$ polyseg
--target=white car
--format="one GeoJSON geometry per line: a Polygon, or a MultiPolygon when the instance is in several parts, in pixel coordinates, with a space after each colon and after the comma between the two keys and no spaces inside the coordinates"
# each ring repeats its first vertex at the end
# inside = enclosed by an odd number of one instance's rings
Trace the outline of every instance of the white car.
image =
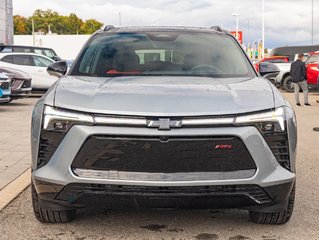
{"type": "Polygon", "coordinates": [[[49,65],[55,61],[49,58],[42,55],[30,53],[0,53],[0,66],[13,68],[21,70],[29,74],[32,78],[32,90],[47,90],[57,79],[57,78],[49,75],[46,69],[49,65]]]}

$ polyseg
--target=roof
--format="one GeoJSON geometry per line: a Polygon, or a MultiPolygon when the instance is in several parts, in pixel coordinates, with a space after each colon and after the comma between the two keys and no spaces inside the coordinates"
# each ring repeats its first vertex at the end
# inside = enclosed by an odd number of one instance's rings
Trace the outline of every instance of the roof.
{"type": "Polygon", "coordinates": [[[20,48],[18,47],[25,48],[40,49],[53,50],[52,48],[44,47],[33,46],[21,45],[12,45],[4,44],[0,44],[0,47],[1,49],[7,47],[16,47],[20,48]]]}
{"type": "Polygon", "coordinates": [[[55,62],[55,61],[48,57],[44,55],[33,53],[17,52],[6,53],[0,52],[0,55],[1,57],[9,55],[24,55],[37,56],[42,57],[49,60],[53,62],[55,62]]]}
{"type": "Polygon", "coordinates": [[[208,33],[229,34],[229,32],[217,26],[214,26],[210,28],[202,27],[177,26],[140,26],[120,27],[115,27],[111,25],[107,25],[109,26],[105,26],[103,30],[100,30],[95,33],[99,34],[107,32],[115,33],[134,32],[192,32],[197,33],[195,32],[208,33]]]}
{"type": "Polygon", "coordinates": [[[286,55],[292,55],[301,53],[305,53],[317,51],[319,50],[319,45],[310,45],[308,46],[291,46],[281,47],[275,48],[271,51],[270,56],[279,55],[281,56],[286,55]]]}

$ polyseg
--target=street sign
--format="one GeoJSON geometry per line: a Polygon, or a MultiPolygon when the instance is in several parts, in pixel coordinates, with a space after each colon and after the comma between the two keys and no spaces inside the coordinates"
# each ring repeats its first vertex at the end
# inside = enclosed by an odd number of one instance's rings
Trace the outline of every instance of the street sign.
{"type": "Polygon", "coordinates": [[[238,38],[236,39],[241,43],[239,44],[243,44],[243,32],[242,31],[238,31],[238,36],[236,36],[236,32],[237,31],[231,31],[231,33],[234,37],[238,38]]]}

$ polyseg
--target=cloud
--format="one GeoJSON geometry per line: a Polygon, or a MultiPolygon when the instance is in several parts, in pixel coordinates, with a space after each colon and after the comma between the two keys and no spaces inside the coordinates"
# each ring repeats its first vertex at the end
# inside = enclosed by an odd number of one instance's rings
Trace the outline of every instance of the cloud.
{"type": "MultiPolygon", "coordinates": [[[[75,13],[80,17],[84,19],[94,18],[106,24],[119,25],[119,12],[121,12],[123,26],[133,26],[164,25],[171,26],[175,25],[196,26],[201,26],[208,27],[214,25],[221,25],[225,28],[231,30],[235,30],[235,18],[231,15],[235,12],[238,14],[240,30],[244,31],[244,39],[247,43],[249,37],[250,41],[261,39],[262,0],[199,0],[195,1],[191,0],[164,0],[160,1],[156,0],[111,0],[107,1],[103,0],[43,0],[39,1],[19,0],[13,0],[14,14],[26,16],[30,16],[35,9],[52,9],[62,14],[67,15],[71,13],[75,13]]],[[[271,48],[282,45],[303,44],[311,44],[311,0],[265,0],[265,27],[266,47],[271,48]]],[[[319,3],[315,1],[314,14],[315,38],[315,43],[319,44],[319,17],[319,3]]]]}

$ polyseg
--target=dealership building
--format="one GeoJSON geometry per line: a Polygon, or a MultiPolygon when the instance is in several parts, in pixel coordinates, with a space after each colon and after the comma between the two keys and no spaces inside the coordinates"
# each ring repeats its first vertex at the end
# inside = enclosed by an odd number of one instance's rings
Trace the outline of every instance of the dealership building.
{"type": "Polygon", "coordinates": [[[0,45],[1,43],[6,44],[13,44],[13,15],[12,0],[0,0],[0,45]]]}

